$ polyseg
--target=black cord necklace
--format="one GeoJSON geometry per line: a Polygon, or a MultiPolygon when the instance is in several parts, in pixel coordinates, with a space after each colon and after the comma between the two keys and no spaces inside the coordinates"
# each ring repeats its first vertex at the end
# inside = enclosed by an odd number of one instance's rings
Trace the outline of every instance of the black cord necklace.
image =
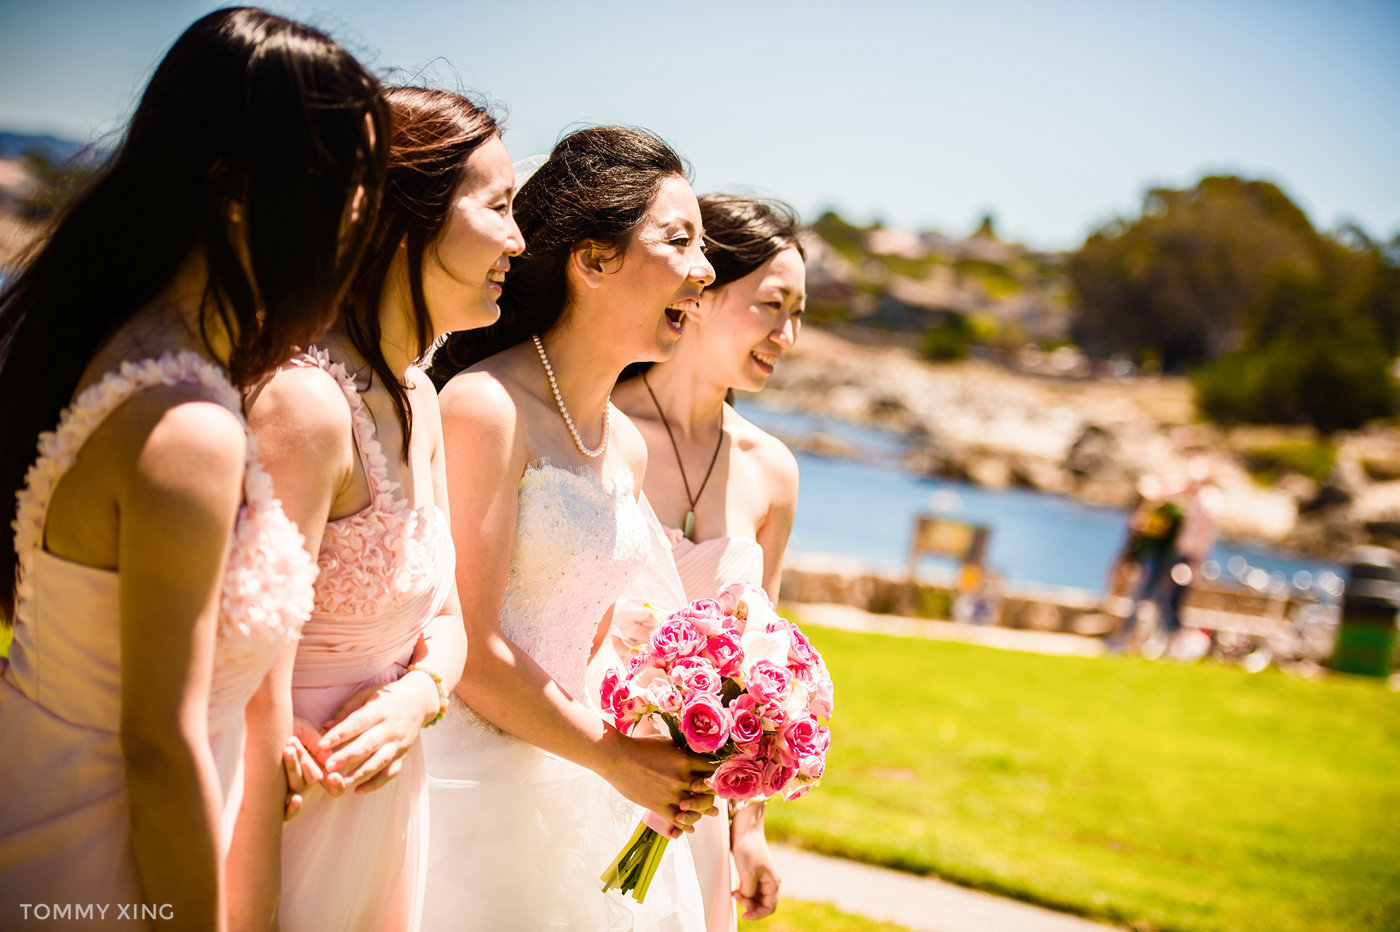
{"type": "Polygon", "coordinates": [[[666,431],[674,452],[690,507],[685,516],[682,529],[684,536],[688,539],[693,540],[696,503],[703,492],[713,472],[724,437],[723,424],[723,404],[721,405],[719,423],[719,437],[707,471],[697,491],[692,496],[681,456],[672,430],[659,402],[650,386],[644,372],[642,379],[666,431]]]}

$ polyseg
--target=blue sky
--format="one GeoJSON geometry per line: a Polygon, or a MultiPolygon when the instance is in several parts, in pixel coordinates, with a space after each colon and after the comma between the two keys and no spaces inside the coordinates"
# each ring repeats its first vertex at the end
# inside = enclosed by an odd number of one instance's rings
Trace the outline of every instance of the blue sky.
{"type": "MultiPolygon", "coordinates": [[[[565,128],[576,123],[627,122],[657,130],[693,162],[699,189],[757,189],[789,199],[807,216],[832,205],[853,219],[964,234],[989,210],[1003,235],[1045,248],[1074,248],[1098,223],[1135,212],[1149,185],[1190,186],[1205,172],[1230,172],[1275,180],[1325,230],[1348,218],[1379,238],[1400,234],[1400,8],[1394,0],[1320,2],[995,0],[953,4],[937,0],[633,2],[471,2],[467,0],[276,0],[267,8],[320,26],[374,67],[480,92],[509,109],[507,144],[515,158],[545,151],[565,128]]],[[[0,0],[0,126],[83,139],[119,128],[154,64],[182,29],[217,3],[141,0],[0,0]]]]}

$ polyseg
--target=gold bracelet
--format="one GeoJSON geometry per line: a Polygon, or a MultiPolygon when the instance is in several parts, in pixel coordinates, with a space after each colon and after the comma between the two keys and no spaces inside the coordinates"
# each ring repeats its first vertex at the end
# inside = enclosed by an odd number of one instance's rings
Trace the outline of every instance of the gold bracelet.
{"type": "Polygon", "coordinates": [[[415,664],[409,666],[405,672],[405,676],[415,671],[424,673],[431,678],[435,686],[439,700],[439,709],[436,715],[421,727],[426,728],[435,724],[443,718],[447,709],[448,700],[447,693],[441,677],[433,671],[420,665],[415,664]]]}

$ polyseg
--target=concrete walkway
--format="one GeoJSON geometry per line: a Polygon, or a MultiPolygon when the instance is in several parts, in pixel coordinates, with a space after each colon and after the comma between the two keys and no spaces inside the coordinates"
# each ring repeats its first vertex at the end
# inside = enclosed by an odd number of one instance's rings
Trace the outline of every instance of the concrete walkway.
{"type": "Polygon", "coordinates": [[[1052,655],[1094,657],[1107,653],[1102,638],[1065,633],[1013,629],[990,625],[976,625],[892,615],[877,615],[852,606],[829,603],[797,603],[792,605],[793,613],[804,621],[821,626],[849,630],[970,643],[1005,649],[1028,651],[1052,655]]]}
{"type": "Polygon", "coordinates": [[[934,879],[816,854],[788,846],[773,845],[773,852],[782,881],[781,897],[805,901],[830,903],[843,911],[897,924],[918,932],[1104,932],[1115,927],[934,879]]]}
{"type": "MultiPolygon", "coordinates": [[[[1001,896],[965,888],[944,881],[812,853],[794,847],[775,845],[773,851],[782,879],[782,896],[799,900],[830,903],[845,911],[897,924],[919,932],[1102,932],[1113,927],[1001,896]]],[[[1065,656],[1098,656],[1105,652],[1101,640],[1077,635],[1019,630],[874,614],[846,605],[809,603],[792,606],[794,614],[805,622],[833,628],[974,643],[994,647],[1065,656]]]]}

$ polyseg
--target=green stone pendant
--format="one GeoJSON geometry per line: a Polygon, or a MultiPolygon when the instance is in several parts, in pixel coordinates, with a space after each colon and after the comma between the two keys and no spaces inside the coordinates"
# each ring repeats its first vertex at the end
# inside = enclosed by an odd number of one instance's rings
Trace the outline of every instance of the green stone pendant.
{"type": "Polygon", "coordinates": [[[693,509],[686,512],[683,523],[683,534],[686,539],[693,540],[693,533],[695,517],[693,509]]]}

